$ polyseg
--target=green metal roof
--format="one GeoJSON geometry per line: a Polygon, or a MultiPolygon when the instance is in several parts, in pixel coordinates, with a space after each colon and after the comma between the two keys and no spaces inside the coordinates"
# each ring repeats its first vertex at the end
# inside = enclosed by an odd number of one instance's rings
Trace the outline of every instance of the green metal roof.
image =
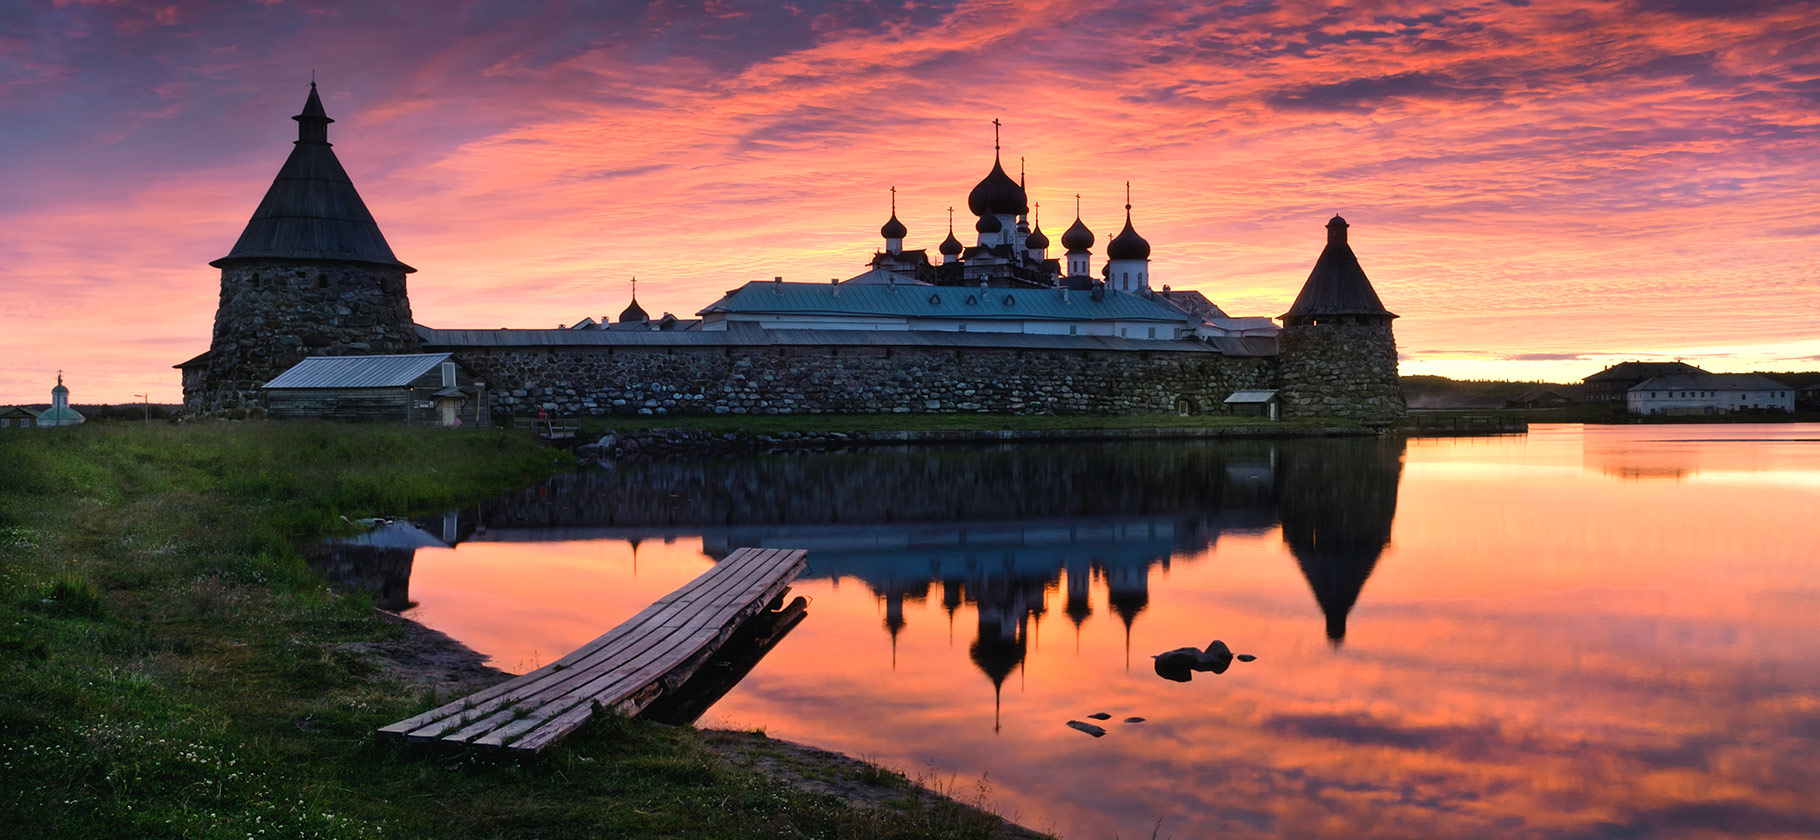
{"type": "Polygon", "coordinates": [[[1045,289],[875,284],[831,284],[754,281],[734,290],[699,313],[775,314],[979,320],[1110,320],[1162,322],[1180,324],[1189,321],[1188,315],[1154,297],[1107,290],[1096,301],[1090,292],[1045,289]]]}

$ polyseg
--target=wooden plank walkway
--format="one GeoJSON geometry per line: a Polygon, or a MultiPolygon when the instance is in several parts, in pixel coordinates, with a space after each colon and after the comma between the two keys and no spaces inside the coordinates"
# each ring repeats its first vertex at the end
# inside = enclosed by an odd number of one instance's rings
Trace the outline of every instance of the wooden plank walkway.
{"type": "Polygon", "coordinates": [[[625,622],[551,664],[440,707],[379,729],[381,738],[536,753],[583,725],[597,710],[634,715],[664,693],[680,686],[749,618],[781,599],[788,586],[806,567],[806,552],[801,549],[738,549],[686,585],[670,593],[625,622]]]}

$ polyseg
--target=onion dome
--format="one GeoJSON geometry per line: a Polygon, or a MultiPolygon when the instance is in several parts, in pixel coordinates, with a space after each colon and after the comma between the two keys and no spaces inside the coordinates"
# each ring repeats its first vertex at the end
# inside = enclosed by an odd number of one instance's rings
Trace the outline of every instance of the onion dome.
{"type": "Polygon", "coordinates": [[[940,253],[946,256],[953,256],[960,255],[964,250],[964,246],[954,235],[951,228],[947,237],[940,245],[938,249],[940,253]]]}
{"type": "Polygon", "coordinates": [[[1137,234],[1132,224],[1130,214],[1130,205],[1126,204],[1127,218],[1122,231],[1108,243],[1106,253],[1108,260],[1139,259],[1148,259],[1151,251],[1149,243],[1137,234]]]}
{"type": "Polygon", "coordinates": [[[69,390],[63,383],[62,371],[58,371],[57,384],[53,387],[52,392],[53,398],[60,397],[67,397],[69,390]]]}
{"type": "Polygon", "coordinates": [[[645,323],[649,321],[649,316],[637,302],[634,294],[631,302],[626,309],[621,312],[618,319],[620,323],[645,323]]]}
{"type": "Polygon", "coordinates": [[[881,228],[880,232],[882,237],[888,239],[904,239],[907,235],[907,229],[894,214],[891,217],[881,228]]]}
{"type": "Polygon", "coordinates": [[[976,231],[983,234],[997,233],[1002,231],[1003,225],[995,215],[982,215],[975,226],[976,231]]]}
{"type": "Polygon", "coordinates": [[[1031,231],[1025,242],[1026,248],[1032,250],[1041,250],[1046,249],[1050,246],[1050,241],[1046,235],[1040,230],[1040,222],[1037,228],[1031,231]]]}
{"type": "Polygon", "coordinates": [[[1086,251],[1092,248],[1095,241],[1094,234],[1084,224],[1077,214],[1077,218],[1061,237],[1061,244],[1071,252],[1076,251],[1086,251]]]}
{"type": "Polygon", "coordinates": [[[968,198],[968,209],[977,216],[1024,214],[1028,212],[1027,196],[1024,189],[1007,176],[995,154],[994,164],[988,175],[972,189],[968,198]]]}

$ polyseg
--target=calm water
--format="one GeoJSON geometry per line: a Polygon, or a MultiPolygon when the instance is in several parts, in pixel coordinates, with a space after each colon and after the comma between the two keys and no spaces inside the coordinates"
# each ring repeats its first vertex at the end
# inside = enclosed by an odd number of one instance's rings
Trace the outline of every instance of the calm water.
{"type": "Polygon", "coordinates": [[[702,720],[839,750],[969,790],[984,778],[988,803],[1011,818],[1072,837],[1186,837],[1594,837],[1815,836],[1820,824],[1820,426],[1536,427],[1528,437],[1402,441],[1297,441],[959,453],[833,455],[661,465],[579,473],[388,538],[402,547],[348,552],[333,573],[381,589],[396,606],[519,672],[561,656],[743,545],[810,548],[811,573],[793,591],[813,598],[808,619],[702,720]],[[1182,684],[1157,677],[1151,654],[1217,639],[1259,659],[1182,684]],[[1102,711],[1114,715],[1100,740],[1065,727],[1066,721],[1102,711]]]}

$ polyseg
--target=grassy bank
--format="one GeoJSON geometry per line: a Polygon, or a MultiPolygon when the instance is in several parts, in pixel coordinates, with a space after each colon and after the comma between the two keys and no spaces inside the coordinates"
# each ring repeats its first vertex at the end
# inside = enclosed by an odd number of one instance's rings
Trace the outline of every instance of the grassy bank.
{"type": "Polygon", "coordinates": [[[820,414],[607,417],[581,419],[584,435],[609,430],[632,430],[656,428],[702,429],[712,432],[746,432],[756,434],[773,434],[781,432],[837,433],[897,431],[995,431],[1004,430],[1169,429],[1227,428],[1267,426],[1289,430],[1358,426],[1356,422],[1331,418],[1302,418],[1271,421],[1262,418],[1215,415],[1140,414],[1091,416],[1069,415],[953,414],[905,414],[854,415],[820,414]]]}
{"type": "Polygon", "coordinates": [[[593,725],[545,757],[522,762],[425,754],[375,743],[371,730],[437,703],[434,692],[411,688],[378,664],[369,651],[403,643],[411,630],[376,613],[366,597],[330,593],[296,553],[299,540],[345,526],[342,519],[447,506],[528,483],[564,466],[561,457],[520,437],[496,433],[293,424],[104,427],[0,434],[0,780],[0,824],[36,837],[705,837],[992,836],[998,820],[924,798],[892,773],[873,775],[905,790],[893,809],[857,809],[836,798],[801,793],[734,760],[703,734],[619,719],[593,725]]]}

